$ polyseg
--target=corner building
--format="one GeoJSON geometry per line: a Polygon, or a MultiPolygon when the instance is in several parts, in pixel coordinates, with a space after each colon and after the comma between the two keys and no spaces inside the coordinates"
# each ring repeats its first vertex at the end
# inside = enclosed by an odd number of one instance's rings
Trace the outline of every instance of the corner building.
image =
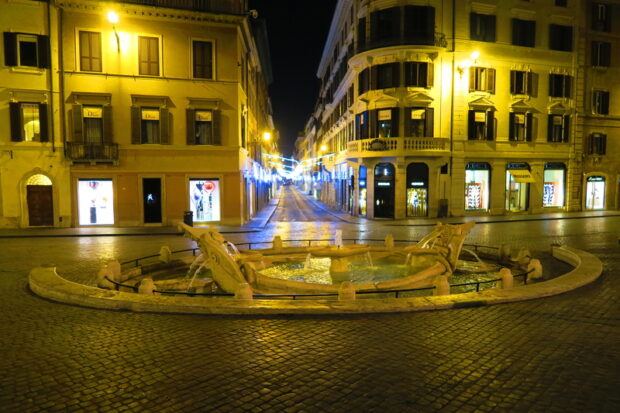
{"type": "MultiPolygon", "coordinates": [[[[608,203],[594,207],[586,202],[584,192],[584,147],[590,144],[584,137],[588,116],[583,115],[588,61],[581,60],[591,11],[600,3],[573,1],[432,1],[340,0],[337,5],[317,75],[322,80],[319,100],[307,128],[297,147],[310,148],[318,154],[305,176],[315,194],[329,204],[353,214],[377,218],[401,218],[514,214],[618,208],[618,202],[609,200],[616,188],[608,188],[608,203]]],[[[606,115],[608,124],[618,126],[618,120],[606,115]]],[[[618,168],[617,159],[611,160],[608,169],[618,168]]],[[[609,114],[619,113],[616,106],[609,105],[609,114]]],[[[610,23],[612,34],[619,31],[617,24],[610,23]]],[[[608,7],[620,12],[617,3],[608,7]]],[[[619,131],[606,129],[611,136],[619,131]]],[[[618,136],[606,138],[618,142],[618,136]]]]}

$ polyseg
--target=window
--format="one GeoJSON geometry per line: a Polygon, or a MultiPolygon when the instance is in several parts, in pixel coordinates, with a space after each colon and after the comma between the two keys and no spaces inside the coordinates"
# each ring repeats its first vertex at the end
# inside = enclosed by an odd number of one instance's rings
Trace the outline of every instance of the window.
{"type": "Polygon", "coordinates": [[[204,41],[193,41],[193,78],[213,79],[213,46],[212,42],[204,41]]]}
{"type": "Polygon", "coordinates": [[[472,12],[470,15],[470,38],[473,40],[489,42],[496,42],[496,15],[490,15],[478,14],[472,12]]]}
{"type": "Polygon", "coordinates": [[[169,110],[166,108],[132,106],[131,110],[132,132],[132,144],[169,144],[169,110]]]}
{"type": "Polygon", "coordinates": [[[400,74],[400,63],[389,63],[375,66],[372,66],[371,72],[371,76],[376,79],[376,89],[394,88],[399,86],[400,74]]]}
{"type": "Polygon", "coordinates": [[[489,164],[484,162],[471,162],[466,165],[465,182],[465,210],[488,210],[489,206],[490,182],[490,173],[491,169],[489,164]]]}
{"type": "Polygon", "coordinates": [[[101,40],[101,34],[98,32],[80,31],[79,34],[80,70],[83,71],[102,72],[101,40]]]}
{"type": "Polygon", "coordinates": [[[611,4],[593,3],[591,11],[591,17],[592,29],[596,31],[609,32],[611,31],[611,4]]]}
{"type": "Polygon", "coordinates": [[[365,93],[369,90],[370,90],[370,78],[369,71],[370,73],[370,68],[365,68],[358,76],[358,95],[361,95],[365,93]]]}
{"type": "Polygon", "coordinates": [[[523,20],[514,18],[512,20],[512,44],[515,45],[529,47],[535,47],[536,21],[523,20]]]}
{"type": "Polygon", "coordinates": [[[591,45],[592,52],[591,59],[591,65],[601,67],[609,67],[611,62],[611,45],[609,42],[593,41],[591,45]]]}
{"type": "Polygon", "coordinates": [[[109,105],[89,105],[73,104],[71,112],[72,142],[93,144],[112,143],[112,107],[109,105]]]}
{"type": "Polygon", "coordinates": [[[405,137],[434,137],[434,108],[415,107],[405,109],[405,137]]]}
{"type": "Polygon", "coordinates": [[[513,113],[515,112],[509,114],[509,141],[527,141],[532,141],[533,117],[532,113],[513,113]]]}
{"type": "Polygon", "coordinates": [[[368,139],[369,135],[369,126],[368,111],[356,115],[356,139],[360,140],[364,139],[368,139]]]}
{"type": "Polygon", "coordinates": [[[358,19],[357,32],[357,44],[358,50],[362,50],[365,48],[366,42],[366,19],[365,17],[358,19]]]}
{"type": "Polygon", "coordinates": [[[550,24],[549,41],[549,47],[551,50],[566,51],[572,51],[573,47],[573,27],[569,26],[550,24]]]}
{"type": "Polygon", "coordinates": [[[434,70],[434,66],[432,63],[420,62],[405,62],[405,86],[412,87],[422,87],[429,88],[433,86],[434,70]]]}
{"type": "Polygon", "coordinates": [[[569,140],[570,115],[550,114],[548,117],[548,142],[568,142],[569,140]]]}
{"type": "Polygon", "coordinates": [[[517,94],[530,95],[532,94],[533,74],[532,72],[525,71],[511,70],[511,79],[510,90],[511,94],[517,94]]]}
{"type": "Polygon", "coordinates": [[[564,206],[565,190],[565,184],[566,166],[562,163],[548,163],[544,165],[543,186],[543,207],[560,207],[564,206]]]}
{"type": "Polygon", "coordinates": [[[480,67],[470,67],[470,75],[469,88],[470,92],[475,91],[482,91],[491,93],[495,93],[495,69],[480,67]]]}
{"type": "Polygon", "coordinates": [[[468,118],[468,140],[494,140],[495,135],[494,114],[493,110],[470,110],[468,118]]]}
{"type": "Polygon", "coordinates": [[[594,114],[605,115],[609,114],[609,92],[601,90],[594,90],[592,96],[592,111],[594,114]]]}
{"type": "Polygon", "coordinates": [[[203,222],[220,221],[221,214],[220,199],[221,188],[219,179],[214,178],[189,179],[189,196],[190,210],[193,212],[194,222],[203,222]]]}
{"type": "Polygon", "coordinates": [[[390,8],[381,10],[371,13],[371,41],[383,44],[392,44],[397,43],[400,37],[400,27],[401,11],[399,7],[390,8]]]}
{"type": "Polygon", "coordinates": [[[110,179],[80,179],[78,182],[78,207],[79,225],[110,225],[114,224],[114,192],[113,181],[110,179]]]}
{"type": "MultiPolygon", "coordinates": [[[[220,112],[216,110],[192,109],[187,109],[187,145],[221,145],[221,140],[219,132],[219,126],[220,112]]],[[[242,132],[245,133],[244,129],[244,125],[242,125],[242,132]]]]}
{"type": "Polygon", "coordinates": [[[592,133],[588,138],[587,150],[587,154],[596,155],[606,155],[606,140],[607,136],[605,134],[597,133],[592,133]]]}
{"type": "Polygon", "coordinates": [[[549,74],[549,96],[554,97],[564,97],[571,98],[571,89],[572,77],[568,75],[556,74],[549,74]]]}
{"type": "Polygon", "coordinates": [[[7,66],[50,68],[49,47],[49,36],[20,33],[4,32],[4,42],[5,64],[7,66]]]}
{"type": "Polygon", "coordinates": [[[47,104],[24,102],[10,102],[9,106],[11,129],[11,141],[33,141],[48,142],[47,110],[47,104]]]}
{"type": "Polygon", "coordinates": [[[568,0],[555,0],[555,6],[558,7],[567,7],[568,0]]]}
{"type": "Polygon", "coordinates": [[[414,44],[433,45],[434,43],[435,27],[435,11],[434,7],[426,6],[404,6],[404,38],[406,44],[414,44]]]}
{"type": "Polygon", "coordinates": [[[83,106],[83,117],[84,127],[83,131],[84,135],[84,141],[88,143],[102,143],[103,139],[103,110],[101,106],[83,106]]]}
{"type": "Polygon", "coordinates": [[[373,125],[371,138],[389,138],[398,136],[398,108],[393,108],[391,109],[380,109],[371,111],[371,125],[373,125]]]}
{"type": "Polygon", "coordinates": [[[159,76],[159,39],[156,37],[151,37],[139,36],[139,75],[159,76]]]}

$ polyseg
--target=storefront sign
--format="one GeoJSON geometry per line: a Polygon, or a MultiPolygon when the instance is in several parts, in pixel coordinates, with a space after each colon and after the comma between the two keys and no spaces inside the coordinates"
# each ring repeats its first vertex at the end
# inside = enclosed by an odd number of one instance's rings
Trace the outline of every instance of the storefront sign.
{"type": "Polygon", "coordinates": [[[160,113],[158,109],[142,109],[141,116],[142,114],[142,120],[159,120],[159,117],[160,113]]]}
{"type": "Polygon", "coordinates": [[[510,173],[516,182],[523,183],[531,183],[535,182],[529,170],[524,170],[520,169],[522,170],[509,170],[510,173]]]}
{"type": "Polygon", "coordinates": [[[389,109],[387,110],[379,110],[378,113],[378,119],[379,121],[384,120],[391,120],[391,112],[393,112],[389,109]]]}
{"type": "Polygon", "coordinates": [[[377,186],[387,187],[391,186],[391,183],[389,182],[377,182],[377,186]]]}
{"type": "Polygon", "coordinates": [[[423,182],[413,181],[415,182],[410,182],[410,187],[424,187],[425,185],[425,183],[423,182]]]}
{"type": "Polygon", "coordinates": [[[86,118],[102,118],[102,107],[92,107],[84,106],[83,109],[83,117],[86,118]]]}
{"type": "Polygon", "coordinates": [[[196,111],[195,114],[195,119],[196,121],[207,122],[211,122],[212,120],[212,112],[210,111],[196,111]]]}

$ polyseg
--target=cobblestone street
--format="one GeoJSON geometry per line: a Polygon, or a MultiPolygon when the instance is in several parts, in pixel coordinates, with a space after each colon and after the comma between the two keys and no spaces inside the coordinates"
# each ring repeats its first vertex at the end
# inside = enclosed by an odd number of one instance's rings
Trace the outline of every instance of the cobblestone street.
{"type": "MultiPolygon", "coordinates": [[[[510,243],[515,248],[527,245],[537,256],[553,242],[580,248],[599,256],[606,269],[600,281],[571,293],[529,302],[425,313],[318,317],[263,317],[186,316],[103,311],[58,304],[34,296],[27,288],[27,273],[34,266],[53,263],[69,279],[91,283],[105,259],[125,260],[154,253],[164,244],[175,250],[191,246],[188,239],[178,236],[146,236],[0,239],[2,254],[0,347],[3,353],[0,362],[0,412],[86,411],[187,412],[200,411],[307,412],[418,411],[542,411],[551,412],[620,411],[620,330],[618,217],[478,224],[467,242],[491,245],[510,243]]],[[[226,235],[232,242],[270,240],[277,232],[284,238],[328,238],[337,227],[343,229],[345,238],[381,238],[392,232],[397,239],[418,238],[431,228],[396,226],[375,222],[357,225],[340,222],[272,222],[262,232],[226,235]]]]}

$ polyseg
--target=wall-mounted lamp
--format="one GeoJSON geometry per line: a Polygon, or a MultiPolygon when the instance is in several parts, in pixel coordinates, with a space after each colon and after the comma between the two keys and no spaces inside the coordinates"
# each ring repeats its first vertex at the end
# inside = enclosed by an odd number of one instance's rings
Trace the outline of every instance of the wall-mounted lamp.
{"type": "Polygon", "coordinates": [[[466,70],[474,64],[477,64],[477,61],[480,56],[480,54],[478,50],[474,51],[470,54],[470,59],[467,59],[463,61],[458,65],[456,69],[459,74],[461,78],[466,70]]]}
{"type": "Polygon", "coordinates": [[[264,132],[263,135],[263,141],[266,142],[270,142],[272,136],[270,132],[264,132]]]}
{"type": "Polygon", "coordinates": [[[323,144],[320,147],[320,151],[322,152],[326,152],[328,148],[327,149],[327,145],[323,144]]]}
{"type": "Polygon", "coordinates": [[[117,44],[117,50],[119,54],[120,52],[120,39],[119,35],[116,30],[115,26],[119,21],[119,17],[117,13],[113,11],[108,11],[107,16],[107,18],[108,22],[113,24],[113,30],[116,38],[117,44]]]}

